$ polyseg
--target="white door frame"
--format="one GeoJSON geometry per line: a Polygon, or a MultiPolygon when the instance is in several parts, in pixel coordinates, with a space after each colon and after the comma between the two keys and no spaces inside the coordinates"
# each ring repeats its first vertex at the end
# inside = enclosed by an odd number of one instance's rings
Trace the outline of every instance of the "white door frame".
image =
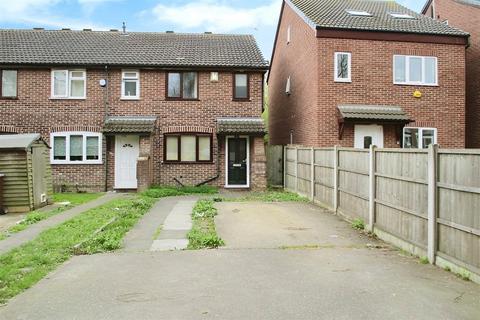
{"type": "Polygon", "coordinates": [[[248,136],[243,135],[241,136],[237,136],[237,137],[246,139],[246,156],[247,168],[246,181],[247,181],[246,185],[229,185],[228,182],[228,159],[229,155],[228,150],[228,140],[233,138],[237,138],[234,136],[226,136],[225,139],[225,188],[250,188],[250,137],[248,136]]]}
{"type": "MultiPolygon", "coordinates": [[[[140,137],[139,135],[131,134],[126,134],[124,135],[116,135],[115,138],[115,163],[114,168],[115,166],[114,173],[114,189],[137,189],[138,187],[138,182],[136,177],[137,173],[137,168],[135,168],[135,185],[122,185],[118,180],[119,175],[116,173],[120,170],[119,165],[119,161],[117,161],[118,157],[121,153],[121,148],[118,143],[119,141],[118,137],[121,136],[130,136],[137,137],[138,139],[138,143],[137,148],[139,153],[140,149],[140,137]]],[[[136,157],[137,162],[138,160],[139,154],[137,154],[136,157]]]]}
{"type": "MultiPolygon", "coordinates": [[[[361,147],[357,147],[357,140],[359,135],[362,134],[360,131],[362,129],[370,130],[375,129],[375,135],[372,135],[372,144],[380,148],[384,148],[384,129],[383,125],[372,124],[364,125],[359,124],[355,124],[354,127],[354,147],[357,148],[362,148],[363,150],[363,141],[361,147]],[[377,141],[379,142],[375,143],[375,137],[377,141]],[[357,134],[358,131],[358,136],[357,134]]],[[[367,136],[370,134],[364,134],[362,136],[367,136]]],[[[368,132],[371,133],[371,131],[368,132]]]]}

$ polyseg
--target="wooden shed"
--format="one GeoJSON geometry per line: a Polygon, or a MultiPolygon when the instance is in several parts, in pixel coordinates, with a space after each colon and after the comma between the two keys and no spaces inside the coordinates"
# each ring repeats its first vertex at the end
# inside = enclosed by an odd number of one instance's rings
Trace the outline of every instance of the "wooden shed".
{"type": "Polygon", "coordinates": [[[49,145],[41,138],[40,134],[16,134],[14,135],[0,135],[0,174],[4,174],[3,181],[3,203],[0,203],[0,207],[5,208],[7,212],[25,212],[30,211],[48,204],[53,193],[51,167],[49,159],[49,145]]]}

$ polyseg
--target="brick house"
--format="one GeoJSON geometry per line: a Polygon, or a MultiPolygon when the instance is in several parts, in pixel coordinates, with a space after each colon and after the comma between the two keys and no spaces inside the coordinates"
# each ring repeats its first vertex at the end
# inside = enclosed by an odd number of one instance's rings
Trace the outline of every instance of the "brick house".
{"type": "Polygon", "coordinates": [[[423,9],[422,13],[427,16],[470,33],[470,38],[469,45],[466,51],[466,126],[467,132],[466,143],[468,148],[480,148],[480,0],[428,0],[423,9]]]}
{"type": "Polygon", "coordinates": [[[38,132],[50,143],[54,187],[80,190],[142,189],[151,184],[172,185],[191,185],[208,184],[222,187],[262,189],[266,187],[264,141],[265,128],[262,120],[264,75],[268,66],[252,36],[237,35],[154,33],[82,30],[84,31],[35,29],[31,30],[0,30],[0,71],[2,75],[2,84],[0,104],[0,133],[19,133],[38,132]]]}
{"type": "Polygon", "coordinates": [[[340,1],[318,0],[285,0],[282,6],[268,80],[270,96],[269,105],[269,132],[271,144],[301,144],[320,147],[336,145],[363,148],[373,144],[382,147],[402,147],[425,148],[431,143],[437,143],[446,148],[465,148],[465,49],[468,42],[468,34],[460,30],[414,12],[392,1],[368,1],[352,0],[340,1]]]}

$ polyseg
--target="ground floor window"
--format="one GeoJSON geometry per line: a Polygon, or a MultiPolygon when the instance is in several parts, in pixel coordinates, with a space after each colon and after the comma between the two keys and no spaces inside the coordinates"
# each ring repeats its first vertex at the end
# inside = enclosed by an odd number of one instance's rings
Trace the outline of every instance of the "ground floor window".
{"type": "Polygon", "coordinates": [[[102,145],[101,141],[103,136],[99,133],[85,132],[60,132],[51,134],[51,164],[97,164],[101,163],[102,145]]]}
{"type": "Polygon", "coordinates": [[[206,134],[200,134],[190,133],[188,134],[169,134],[165,135],[165,144],[164,158],[166,162],[212,162],[212,135],[206,134]]]}
{"type": "Polygon", "coordinates": [[[428,148],[429,145],[437,143],[437,128],[419,128],[405,127],[403,130],[403,148],[419,148],[421,149],[428,148]]]}

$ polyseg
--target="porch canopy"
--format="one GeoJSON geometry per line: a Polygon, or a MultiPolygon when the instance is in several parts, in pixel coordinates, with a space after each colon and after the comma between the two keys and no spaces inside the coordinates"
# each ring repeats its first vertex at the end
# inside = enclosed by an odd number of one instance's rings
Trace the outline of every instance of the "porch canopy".
{"type": "Polygon", "coordinates": [[[112,116],[106,118],[103,129],[103,133],[152,133],[154,130],[157,117],[155,116],[112,116]]]}
{"type": "Polygon", "coordinates": [[[400,125],[402,126],[413,121],[401,107],[395,106],[362,105],[339,105],[338,108],[340,114],[339,119],[339,138],[342,138],[345,123],[359,124],[363,123],[376,124],[389,124],[400,125]]]}
{"type": "Polygon", "coordinates": [[[218,118],[217,121],[217,134],[228,135],[228,134],[235,135],[243,134],[252,135],[264,135],[266,132],[265,124],[262,118],[218,118]]]}

